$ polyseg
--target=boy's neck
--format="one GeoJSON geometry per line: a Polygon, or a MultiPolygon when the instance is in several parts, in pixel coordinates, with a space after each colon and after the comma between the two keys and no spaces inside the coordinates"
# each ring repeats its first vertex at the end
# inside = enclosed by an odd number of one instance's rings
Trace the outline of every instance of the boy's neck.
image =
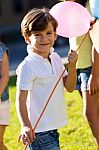
{"type": "Polygon", "coordinates": [[[42,51],[42,53],[38,51],[32,50],[33,52],[43,57],[44,58],[48,59],[50,54],[51,53],[43,53],[42,51]]]}
{"type": "Polygon", "coordinates": [[[51,58],[49,57],[50,53],[45,55],[44,53],[44,56],[42,52],[42,56],[41,53],[37,53],[36,51],[32,51],[35,53],[43,57],[45,59],[47,59],[51,64],[51,58]]]}

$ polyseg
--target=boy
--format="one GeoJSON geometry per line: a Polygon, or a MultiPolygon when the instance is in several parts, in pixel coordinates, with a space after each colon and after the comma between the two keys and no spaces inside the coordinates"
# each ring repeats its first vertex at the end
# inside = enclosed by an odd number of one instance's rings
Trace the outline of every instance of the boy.
{"type": "Polygon", "coordinates": [[[22,127],[21,132],[19,139],[21,138],[24,144],[28,144],[28,149],[31,150],[39,149],[48,150],[59,150],[59,135],[57,131],[58,128],[66,124],[66,118],[64,94],[64,86],[68,92],[72,92],[75,87],[76,79],[76,68],[77,54],[73,51],[69,54],[68,59],[69,62],[68,67],[68,77],[66,71],[57,86],[43,115],[37,127],[33,133],[33,129],[42,110],[55,84],[64,70],[64,67],[58,54],[55,53],[52,47],[57,37],[56,32],[57,25],[57,21],[52,17],[48,10],[44,8],[42,9],[37,9],[35,8],[28,12],[26,16],[23,19],[21,26],[22,34],[25,40],[28,45],[27,49],[28,55],[19,66],[17,69],[17,94],[16,103],[17,111],[19,118],[22,127]]]}

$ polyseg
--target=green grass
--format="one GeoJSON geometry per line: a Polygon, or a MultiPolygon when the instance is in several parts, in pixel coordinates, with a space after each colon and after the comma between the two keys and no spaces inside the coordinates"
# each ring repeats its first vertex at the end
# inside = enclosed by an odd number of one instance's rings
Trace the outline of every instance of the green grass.
{"type": "MultiPolygon", "coordinates": [[[[60,136],[60,140],[61,150],[96,150],[96,148],[92,134],[90,129],[82,114],[82,110],[83,106],[82,100],[77,91],[75,91],[71,94],[69,93],[65,93],[66,101],[66,106],[68,119],[68,123],[67,126],[63,127],[64,128],[59,129],[60,136]]],[[[16,81],[16,77],[11,77],[10,80],[9,84],[10,86],[10,91],[11,109],[10,126],[6,128],[5,137],[5,142],[8,148],[8,150],[23,150],[23,146],[22,143],[18,143],[17,140],[17,138],[20,132],[20,124],[16,113],[15,104],[15,100],[16,90],[15,85],[16,81]]]]}

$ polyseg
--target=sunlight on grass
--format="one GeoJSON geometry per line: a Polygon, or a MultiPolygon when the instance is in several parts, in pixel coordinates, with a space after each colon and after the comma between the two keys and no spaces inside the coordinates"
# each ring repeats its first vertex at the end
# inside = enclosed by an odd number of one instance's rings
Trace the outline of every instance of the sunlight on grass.
{"type": "MultiPolygon", "coordinates": [[[[66,107],[68,119],[68,124],[64,127],[60,129],[59,130],[60,136],[60,140],[61,150],[96,150],[96,148],[91,131],[85,119],[82,114],[82,110],[83,106],[82,100],[77,91],[75,91],[72,93],[65,92],[66,102],[66,107]]],[[[15,106],[15,102],[16,88],[15,89],[16,78],[14,77],[12,78],[11,78],[9,83],[10,87],[10,91],[9,89],[10,94],[11,108],[10,112],[11,112],[10,126],[8,127],[7,128],[5,134],[5,142],[8,148],[8,150],[23,150],[23,145],[17,142],[18,135],[20,134],[20,125],[16,112],[15,106]]]]}

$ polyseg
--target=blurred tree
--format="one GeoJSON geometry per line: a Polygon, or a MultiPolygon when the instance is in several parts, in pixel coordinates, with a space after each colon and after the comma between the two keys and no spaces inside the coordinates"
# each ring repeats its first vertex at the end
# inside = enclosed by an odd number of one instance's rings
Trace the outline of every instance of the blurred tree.
{"type": "Polygon", "coordinates": [[[14,11],[18,13],[22,12],[23,9],[22,0],[12,0],[14,8],[14,11]]]}
{"type": "Polygon", "coordinates": [[[58,0],[28,0],[29,6],[29,8],[38,7],[44,7],[44,6],[48,8],[50,8],[58,2],[58,0]]]}

